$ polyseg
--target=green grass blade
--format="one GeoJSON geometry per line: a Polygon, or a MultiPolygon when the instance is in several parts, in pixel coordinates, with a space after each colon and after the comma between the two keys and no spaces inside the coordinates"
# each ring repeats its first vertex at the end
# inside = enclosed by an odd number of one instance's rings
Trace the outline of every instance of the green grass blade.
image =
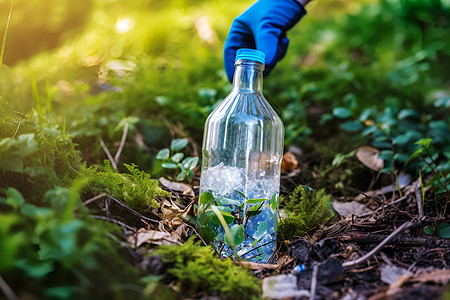
{"type": "Polygon", "coordinates": [[[6,43],[6,39],[10,23],[15,0],[12,0],[10,9],[6,25],[5,32],[3,37],[2,46],[0,54],[0,71],[3,67],[3,60],[5,48],[6,43]]]}

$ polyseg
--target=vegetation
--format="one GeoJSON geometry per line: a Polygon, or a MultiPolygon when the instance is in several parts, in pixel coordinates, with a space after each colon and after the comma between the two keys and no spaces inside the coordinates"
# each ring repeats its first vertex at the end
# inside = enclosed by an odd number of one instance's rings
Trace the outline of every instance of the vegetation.
{"type": "Polygon", "coordinates": [[[287,199],[283,201],[284,207],[288,218],[282,219],[278,227],[278,239],[282,241],[291,239],[291,238],[300,236],[316,228],[320,225],[326,223],[333,215],[330,199],[330,195],[327,195],[323,189],[316,191],[307,186],[299,185],[287,199]]]}
{"type": "MultiPolygon", "coordinates": [[[[120,299],[150,297],[157,299],[212,296],[234,299],[260,298],[260,282],[248,271],[236,266],[230,259],[220,260],[212,250],[186,237],[195,234],[186,220],[195,219],[184,196],[163,190],[155,178],[162,176],[197,187],[198,183],[201,138],[206,117],[228,93],[231,87],[223,71],[222,46],[232,20],[253,1],[193,0],[127,0],[35,1],[0,0],[0,35],[2,39],[0,69],[0,279],[22,298],[75,299],[103,298],[120,299]],[[177,231],[184,244],[176,246],[145,245],[131,251],[126,240],[130,232],[115,224],[95,219],[94,212],[107,213],[103,202],[95,202],[101,194],[106,199],[115,199],[133,210],[141,229],[175,229],[162,217],[150,224],[153,217],[174,214],[185,227],[177,231]],[[163,274],[155,274],[138,264],[150,251],[161,258],[167,268],[163,274]]],[[[364,0],[337,2],[332,10],[320,1],[312,5],[307,16],[288,35],[290,42],[288,54],[264,82],[264,93],[285,123],[285,148],[300,147],[307,167],[300,170],[294,186],[283,192],[288,195],[281,204],[288,216],[278,224],[278,238],[281,243],[316,229],[332,218],[331,197],[354,195],[354,187],[359,188],[361,180],[374,181],[374,186],[397,184],[392,199],[405,193],[399,181],[400,173],[407,173],[416,180],[427,217],[424,232],[444,238],[449,237],[450,167],[450,42],[448,35],[450,24],[450,4],[444,0],[364,0]],[[370,171],[353,157],[357,148],[370,144],[378,150],[384,166],[379,174],[370,171]]],[[[230,211],[208,212],[218,227],[236,222],[230,211]]],[[[242,222],[227,236],[230,245],[239,244],[244,234],[242,222]]],[[[272,207],[271,199],[247,199],[253,208],[248,217],[259,214],[262,201],[272,207]]],[[[199,200],[201,205],[214,204],[206,193],[199,200]]]]}

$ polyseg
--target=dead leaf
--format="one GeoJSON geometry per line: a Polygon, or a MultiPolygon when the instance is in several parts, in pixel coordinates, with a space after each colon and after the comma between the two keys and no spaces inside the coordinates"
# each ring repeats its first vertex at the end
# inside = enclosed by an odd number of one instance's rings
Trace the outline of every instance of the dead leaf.
{"type": "Polygon", "coordinates": [[[134,246],[138,247],[145,243],[157,245],[181,245],[181,242],[173,237],[169,233],[153,230],[149,230],[144,228],[140,228],[137,232],[127,236],[127,241],[134,246]]]}
{"type": "Polygon", "coordinates": [[[281,171],[282,173],[286,173],[291,172],[298,168],[298,162],[294,154],[290,152],[286,152],[283,157],[282,163],[281,166],[281,171]]]}
{"type": "Polygon", "coordinates": [[[372,211],[363,204],[360,203],[355,201],[349,202],[341,202],[333,201],[333,207],[336,212],[340,215],[344,217],[349,217],[353,215],[359,216],[372,211]]]}
{"type": "Polygon", "coordinates": [[[159,180],[160,183],[166,188],[173,191],[180,193],[187,196],[193,197],[196,195],[195,194],[191,186],[188,185],[183,183],[175,182],[170,181],[162,177],[159,180]]]}
{"type": "Polygon", "coordinates": [[[357,149],[356,156],[359,161],[367,167],[377,172],[381,171],[384,167],[384,163],[382,159],[378,157],[379,151],[378,149],[368,146],[362,146],[357,149]]]}
{"type": "Polygon", "coordinates": [[[194,201],[192,201],[183,209],[180,208],[174,203],[172,201],[164,200],[164,201],[161,206],[161,210],[163,214],[163,219],[164,223],[168,225],[172,229],[177,227],[183,223],[183,218],[184,220],[187,216],[192,206],[194,201]]]}
{"type": "Polygon", "coordinates": [[[411,277],[413,274],[409,271],[403,268],[398,267],[394,265],[383,265],[378,269],[380,269],[381,281],[390,285],[394,283],[397,279],[403,275],[408,275],[406,276],[411,277]]]}
{"type": "Polygon", "coordinates": [[[441,269],[436,269],[433,271],[428,273],[424,273],[418,276],[411,279],[410,281],[415,282],[424,283],[429,282],[433,282],[438,284],[445,285],[449,283],[450,281],[450,269],[445,270],[441,269]]]}

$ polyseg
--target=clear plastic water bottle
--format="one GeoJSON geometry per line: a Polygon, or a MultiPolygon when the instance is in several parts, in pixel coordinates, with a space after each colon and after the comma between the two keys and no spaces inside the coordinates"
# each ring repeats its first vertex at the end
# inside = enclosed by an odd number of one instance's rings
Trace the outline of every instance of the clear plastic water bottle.
{"type": "Polygon", "coordinates": [[[222,257],[234,256],[235,258],[263,263],[272,262],[275,258],[277,233],[277,218],[281,162],[283,154],[284,128],[281,120],[262,94],[262,85],[265,56],[263,52],[251,49],[241,49],[237,51],[232,91],[209,116],[205,125],[202,152],[202,169],[200,183],[200,194],[198,210],[198,225],[202,237],[212,244],[222,257]]]}

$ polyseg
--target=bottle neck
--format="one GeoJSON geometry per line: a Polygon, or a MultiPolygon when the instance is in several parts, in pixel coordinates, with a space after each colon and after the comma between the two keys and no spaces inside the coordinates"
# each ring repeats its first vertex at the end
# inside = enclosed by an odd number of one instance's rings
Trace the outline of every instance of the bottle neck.
{"type": "Polygon", "coordinates": [[[262,86],[263,76],[264,64],[251,60],[239,59],[235,64],[235,71],[233,81],[233,92],[259,93],[262,93],[262,86]]]}

